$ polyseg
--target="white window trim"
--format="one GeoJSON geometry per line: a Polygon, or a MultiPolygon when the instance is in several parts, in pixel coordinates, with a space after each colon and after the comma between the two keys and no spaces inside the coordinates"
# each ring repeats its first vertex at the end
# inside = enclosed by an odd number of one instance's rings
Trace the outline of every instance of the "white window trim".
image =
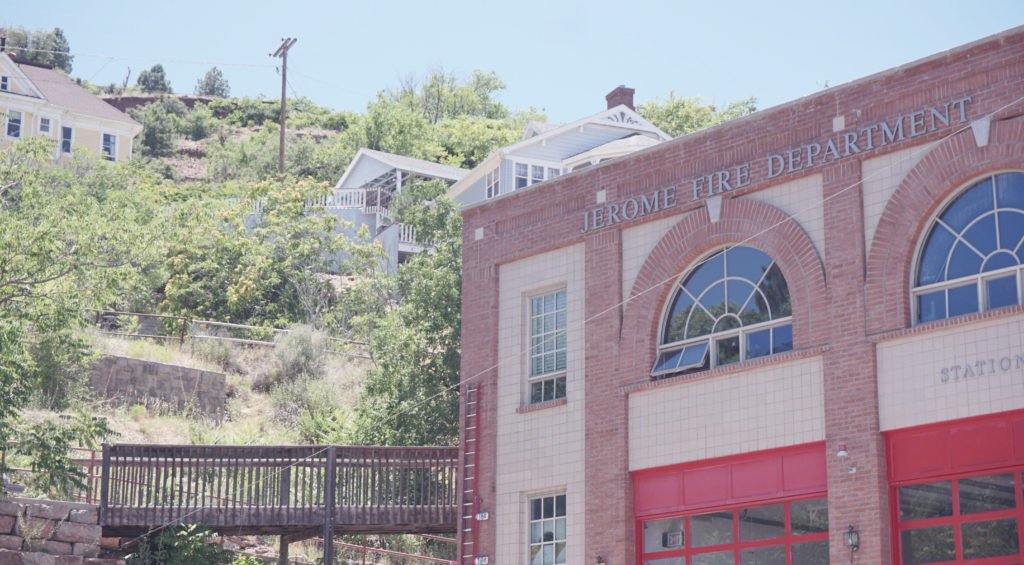
{"type": "Polygon", "coordinates": [[[525,394],[524,406],[531,406],[568,398],[569,340],[569,297],[568,286],[564,283],[539,288],[525,294],[525,310],[524,314],[525,326],[525,394]],[[564,330],[566,345],[565,351],[566,359],[566,368],[535,375],[531,374],[533,357],[532,344],[533,333],[532,328],[533,317],[532,304],[534,299],[559,292],[565,293],[565,314],[566,322],[564,330]],[[539,382],[553,381],[560,378],[565,379],[565,396],[536,402],[532,402],[532,385],[539,382]]]}
{"type": "Polygon", "coordinates": [[[117,153],[118,149],[118,135],[113,133],[101,132],[100,135],[100,142],[99,155],[102,159],[114,162],[118,162],[118,157],[117,153]],[[113,139],[112,154],[108,157],[104,150],[104,138],[109,135],[113,139]]]}
{"type": "Polygon", "coordinates": [[[48,115],[37,115],[37,130],[36,130],[39,134],[43,134],[48,137],[52,137],[55,129],[56,121],[52,116],[48,115]],[[48,120],[49,127],[48,131],[43,132],[42,128],[42,124],[43,120],[48,120]]]}
{"type": "MultiPolygon", "coordinates": [[[[684,350],[687,346],[695,345],[705,342],[709,342],[707,354],[709,358],[707,370],[712,370],[720,366],[726,366],[739,364],[748,361],[746,350],[746,338],[748,334],[755,333],[763,330],[792,324],[792,315],[787,317],[724,331],[704,335],[696,338],[659,345],[655,359],[655,364],[659,361],[663,353],[670,351],[684,350]],[[740,355],[738,361],[722,365],[718,365],[717,354],[718,341],[739,336],[740,355]]],[[[651,376],[657,377],[675,374],[687,369],[673,369],[668,371],[652,372],[651,376]]],[[[774,350],[774,333],[770,334],[771,344],[770,350],[774,350]]],[[[767,358],[777,354],[771,353],[754,358],[757,359],[767,358]]],[[[664,324],[659,325],[660,331],[664,331],[664,324]]]]}
{"type": "Polygon", "coordinates": [[[75,127],[69,125],[62,125],[58,140],[58,155],[73,155],[74,153],[75,127]],[[64,139],[63,132],[63,128],[66,128],[70,130],[71,134],[68,145],[68,151],[63,151],[63,143],[64,139]]]}
{"type": "MultiPolygon", "coordinates": [[[[524,563],[531,563],[530,559],[531,549],[534,544],[531,541],[532,512],[532,501],[550,497],[565,496],[565,537],[563,541],[566,545],[566,563],[570,563],[569,557],[571,554],[569,541],[570,537],[569,505],[570,501],[566,488],[562,487],[555,489],[550,488],[532,492],[523,493],[523,503],[524,511],[522,515],[525,519],[525,543],[523,547],[525,548],[524,563]]],[[[557,543],[555,540],[549,543],[557,543]]]]}
{"type": "MultiPolygon", "coordinates": [[[[979,313],[988,311],[987,304],[988,299],[984,284],[984,280],[1000,277],[1015,269],[1024,269],[1024,265],[970,275],[958,279],[921,286],[915,285],[925,244],[937,220],[952,202],[964,194],[965,190],[988,178],[993,178],[1001,174],[1012,173],[1024,173],[1023,169],[998,169],[980,174],[961,184],[936,208],[925,224],[925,231],[919,235],[914,249],[913,260],[910,271],[908,294],[910,299],[911,326],[935,323],[960,317],[948,315],[948,294],[946,300],[946,310],[947,314],[945,318],[923,322],[919,321],[919,310],[918,299],[919,295],[943,288],[963,286],[972,279],[977,279],[979,313]]],[[[1021,287],[1024,280],[1023,276],[1018,278],[1018,304],[1024,304],[1024,291],[1021,287]]]]}
{"type": "Polygon", "coordinates": [[[4,137],[7,139],[19,139],[25,135],[25,112],[21,110],[8,109],[5,114],[4,125],[4,137]],[[18,121],[19,122],[18,131],[19,135],[15,136],[11,136],[9,133],[9,127],[12,112],[15,112],[19,114],[18,121]]]}
{"type": "Polygon", "coordinates": [[[501,194],[501,176],[500,167],[496,167],[495,169],[485,174],[484,180],[485,192],[485,199],[495,198],[501,194]]]}
{"type": "Polygon", "coordinates": [[[531,186],[558,177],[551,177],[549,174],[549,169],[556,169],[560,172],[558,176],[565,174],[561,163],[532,159],[510,158],[511,187],[509,191],[522,190],[531,186]],[[527,166],[527,184],[522,187],[517,187],[516,178],[516,166],[520,164],[527,166]],[[541,167],[545,176],[541,179],[535,180],[532,173],[534,167],[541,167]]]}

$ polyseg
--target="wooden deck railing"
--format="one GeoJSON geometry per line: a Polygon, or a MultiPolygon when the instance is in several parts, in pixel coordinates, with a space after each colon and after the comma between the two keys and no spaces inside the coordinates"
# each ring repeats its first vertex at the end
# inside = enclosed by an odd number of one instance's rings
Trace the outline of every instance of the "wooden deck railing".
{"type": "Polygon", "coordinates": [[[458,449],[449,447],[257,446],[112,445],[104,447],[100,508],[102,526],[111,534],[127,535],[170,524],[199,523],[218,531],[240,533],[302,533],[331,524],[338,533],[450,533],[456,530],[457,495],[456,488],[458,449]]]}

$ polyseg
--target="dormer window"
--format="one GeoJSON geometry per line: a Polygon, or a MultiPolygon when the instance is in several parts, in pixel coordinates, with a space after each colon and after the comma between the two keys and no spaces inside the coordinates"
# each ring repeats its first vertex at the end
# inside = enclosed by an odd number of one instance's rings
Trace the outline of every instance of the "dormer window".
{"type": "Polygon", "coordinates": [[[486,174],[485,179],[486,199],[490,199],[496,197],[501,194],[500,183],[500,169],[498,168],[486,174]]]}
{"type": "Polygon", "coordinates": [[[560,176],[561,170],[555,167],[548,167],[544,165],[515,162],[514,166],[513,184],[515,191],[537,183],[560,176]]]}
{"type": "Polygon", "coordinates": [[[5,91],[3,92],[9,91],[9,77],[7,76],[0,76],[0,91],[5,91]]]}

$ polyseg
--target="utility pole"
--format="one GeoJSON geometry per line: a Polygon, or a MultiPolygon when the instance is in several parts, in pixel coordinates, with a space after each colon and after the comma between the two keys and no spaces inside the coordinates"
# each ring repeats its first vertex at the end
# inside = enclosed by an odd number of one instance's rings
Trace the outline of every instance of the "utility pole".
{"type": "Polygon", "coordinates": [[[281,44],[274,53],[270,54],[271,57],[282,58],[281,76],[280,126],[279,159],[279,173],[283,174],[285,171],[285,127],[286,115],[287,57],[289,49],[298,41],[294,38],[283,38],[281,44]]]}

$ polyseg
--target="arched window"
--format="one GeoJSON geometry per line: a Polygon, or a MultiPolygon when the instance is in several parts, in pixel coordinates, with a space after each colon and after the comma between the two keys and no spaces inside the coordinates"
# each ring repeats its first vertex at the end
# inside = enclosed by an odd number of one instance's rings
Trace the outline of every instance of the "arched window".
{"type": "Polygon", "coordinates": [[[1024,173],[1014,172],[990,176],[975,183],[954,199],[937,217],[930,228],[919,258],[913,298],[917,322],[922,323],[1021,303],[1020,282],[1024,250],[1024,173]]]}
{"type": "Polygon", "coordinates": [[[778,266],[766,253],[751,247],[739,246],[719,251],[704,260],[681,281],[664,316],[659,353],[651,375],[658,376],[697,371],[791,350],[792,342],[791,303],[787,284],[778,266]]]}

